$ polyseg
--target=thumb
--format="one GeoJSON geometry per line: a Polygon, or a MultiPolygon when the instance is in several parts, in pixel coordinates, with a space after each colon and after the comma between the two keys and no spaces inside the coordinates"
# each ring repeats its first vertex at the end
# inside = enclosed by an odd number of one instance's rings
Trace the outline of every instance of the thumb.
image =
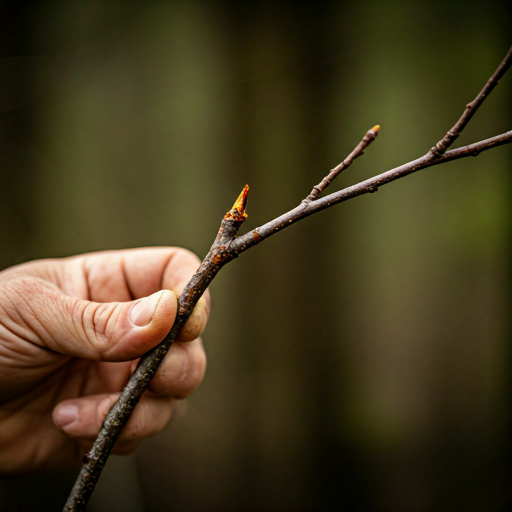
{"type": "Polygon", "coordinates": [[[127,302],[98,303],[67,296],[52,284],[40,279],[31,277],[12,280],[2,287],[0,298],[0,304],[4,310],[7,306],[14,309],[12,318],[17,319],[24,337],[34,343],[59,353],[92,360],[121,361],[131,360],[139,357],[162,341],[173,325],[177,309],[177,297],[171,290],[163,290],[139,300],[127,302]],[[6,293],[8,300],[4,300],[6,293]]]}

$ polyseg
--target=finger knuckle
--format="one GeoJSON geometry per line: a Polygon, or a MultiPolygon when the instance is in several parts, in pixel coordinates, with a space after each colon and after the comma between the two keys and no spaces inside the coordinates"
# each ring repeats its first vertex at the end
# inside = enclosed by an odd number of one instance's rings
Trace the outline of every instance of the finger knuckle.
{"type": "Polygon", "coordinates": [[[126,456],[130,455],[135,452],[135,451],[140,444],[140,441],[129,441],[125,442],[121,442],[116,445],[113,451],[113,454],[121,456],[126,456]]]}
{"type": "Polygon", "coordinates": [[[191,366],[191,377],[194,388],[197,388],[202,381],[207,367],[207,359],[206,354],[202,346],[197,346],[192,351],[190,368],[191,366]]]}
{"type": "Polygon", "coordinates": [[[193,252],[187,249],[183,248],[178,248],[175,257],[179,258],[180,259],[182,258],[189,261],[195,265],[199,265],[201,262],[200,258],[193,252]]]}
{"type": "Polygon", "coordinates": [[[78,327],[82,332],[85,338],[100,355],[105,355],[111,346],[111,335],[113,331],[111,325],[116,316],[118,305],[114,303],[77,302],[72,306],[73,310],[72,313],[78,327]]]}
{"type": "Polygon", "coordinates": [[[182,347],[185,352],[185,356],[188,364],[184,365],[183,373],[176,378],[176,390],[175,397],[180,398],[184,398],[188,396],[199,386],[203,379],[206,369],[207,362],[205,353],[202,346],[189,346],[191,345],[182,347]]]}
{"type": "Polygon", "coordinates": [[[145,424],[144,418],[140,417],[134,417],[132,421],[127,424],[123,433],[123,439],[126,441],[133,441],[141,439],[146,436],[143,435],[145,424]]]}
{"type": "Polygon", "coordinates": [[[130,442],[135,441],[139,441],[145,438],[156,434],[161,431],[165,424],[161,421],[162,410],[157,408],[168,406],[160,403],[147,402],[149,403],[142,403],[140,408],[132,417],[127,424],[123,433],[123,441],[130,442]]]}

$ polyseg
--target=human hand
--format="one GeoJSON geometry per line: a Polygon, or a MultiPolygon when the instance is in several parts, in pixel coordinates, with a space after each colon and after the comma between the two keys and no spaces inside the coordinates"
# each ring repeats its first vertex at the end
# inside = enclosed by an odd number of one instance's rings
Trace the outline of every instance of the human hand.
{"type": "MultiPolygon", "coordinates": [[[[23,264],[0,272],[0,475],[10,475],[59,469],[79,464],[96,437],[106,414],[117,398],[137,365],[138,358],[162,341],[173,325],[177,309],[177,298],[199,265],[198,257],[187,251],[176,248],[148,248],[94,253],[62,259],[41,260],[23,264]]],[[[206,357],[199,336],[206,325],[210,308],[210,297],[206,291],[174,343],[124,429],[112,453],[130,454],[144,438],[157,433],[168,423],[182,398],[186,397],[201,383],[206,367],[206,357]]]]}

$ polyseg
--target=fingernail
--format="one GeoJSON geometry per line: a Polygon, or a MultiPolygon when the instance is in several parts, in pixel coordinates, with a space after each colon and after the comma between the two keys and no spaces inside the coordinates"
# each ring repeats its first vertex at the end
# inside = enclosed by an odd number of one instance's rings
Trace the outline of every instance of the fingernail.
{"type": "Polygon", "coordinates": [[[57,412],[56,419],[59,425],[64,428],[70,425],[78,420],[78,409],[76,405],[70,405],[65,405],[59,408],[57,412]]]}
{"type": "Polygon", "coordinates": [[[135,325],[141,327],[148,325],[151,321],[153,317],[159,302],[164,292],[165,291],[160,291],[145,298],[140,301],[133,306],[130,314],[131,322],[135,325]]]}

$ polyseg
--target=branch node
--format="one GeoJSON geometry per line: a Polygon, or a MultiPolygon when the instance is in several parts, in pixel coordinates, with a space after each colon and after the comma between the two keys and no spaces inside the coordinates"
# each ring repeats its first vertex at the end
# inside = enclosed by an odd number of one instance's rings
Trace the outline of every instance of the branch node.
{"type": "Polygon", "coordinates": [[[442,153],[438,148],[437,145],[431,148],[429,152],[431,153],[434,158],[436,157],[440,157],[443,155],[443,151],[442,153]]]}

